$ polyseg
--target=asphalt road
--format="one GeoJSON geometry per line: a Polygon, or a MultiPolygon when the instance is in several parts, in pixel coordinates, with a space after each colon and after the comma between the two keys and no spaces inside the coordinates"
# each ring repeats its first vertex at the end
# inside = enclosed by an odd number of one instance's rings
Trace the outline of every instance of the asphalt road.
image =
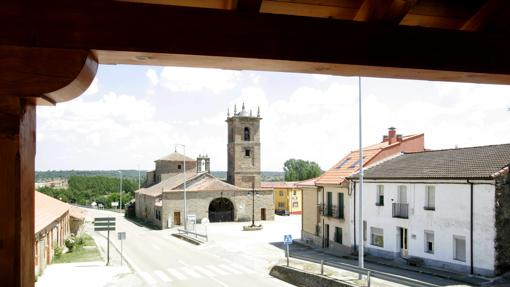
{"type": "MultiPolygon", "coordinates": [[[[235,256],[235,252],[226,252],[222,254],[216,249],[212,252],[201,246],[196,246],[171,236],[169,230],[152,230],[129,221],[119,214],[112,212],[88,209],[89,217],[99,217],[112,216],[116,217],[116,231],[110,233],[112,241],[120,250],[120,244],[117,238],[117,231],[126,231],[126,239],[123,243],[123,253],[133,270],[133,274],[122,278],[112,286],[215,286],[223,287],[240,286],[247,287],[254,286],[292,286],[268,275],[268,266],[259,264],[255,261],[246,260],[245,256],[235,256]]],[[[111,249],[112,255],[117,256],[117,260],[112,260],[112,264],[118,264],[118,255],[114,255],[116,249],[111,249]]],[[[99,232],[104,236],[107,232],[99,232]]]]}

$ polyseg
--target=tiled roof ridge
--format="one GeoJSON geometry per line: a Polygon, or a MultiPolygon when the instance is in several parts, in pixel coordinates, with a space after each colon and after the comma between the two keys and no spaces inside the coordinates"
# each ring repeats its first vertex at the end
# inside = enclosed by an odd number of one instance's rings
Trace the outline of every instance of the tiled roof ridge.
{"type": "Polygon", "coordinates": [[[499,146],[503,146],[510,145],[510,143],[506,143],[504,144],[494,144],[478,146],[465,147],[459,148],[438,149],[430,149],[422,151],[414,152],[401,152],[404,154],[412,154],[429,153],[446,151],[463,150],[472,149],[485,148],[499,146]]]}
{"type": "MultiPolygon", "coordinates": [[[[420,136],[424,136],[424,133],[419,133],[421,134],[417,134],[407,135],[402,137],[402,141],[397,141],[391,144],[390,144],[383,146],[377,146],[380,145],[385,142],[376,143],[378,144],[373,144],[363,148],[364,151],[379,150],[383,150],[394,146],[406,141],[414,139],[420,136]]],[[[350,153],[357,152],[359,152],[359,149],[354,149],[356,150],[351,150],[350,153]]]]}

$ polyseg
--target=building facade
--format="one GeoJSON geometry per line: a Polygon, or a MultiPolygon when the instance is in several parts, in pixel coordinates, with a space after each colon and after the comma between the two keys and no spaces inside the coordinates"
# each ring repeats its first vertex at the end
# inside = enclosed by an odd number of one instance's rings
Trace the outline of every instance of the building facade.
{"type": "Polygon", "coordinates": [[[201,155],[194,160],[176,152],[155,161],[155,170],[147,173],[147,181],[143,188],[135,191],[135,216],[161,229],[181,225],[193,218],[198,221],[206,217],[212,222],[234,221],[265,220],[274,220],[273,189],[262,189],[260,185],[260,115],[259,110],[256,116],[246,110],[243,103],[242,111],[237,112],[235,108],[233,116],[227,115],[228,135],[227,147],[228,161],[227,183],[210,174],[210,158],[206,155],[201,155]],[[184,207],[184,194],[186,194],[186,219],[184,207]]]}
{"type": "Polygon", "coordinates": [[[302,204],[303,202],[301,237],[303,241],[307,244],[311,245],[320,246],[321,244],[321,237],[320,228],[321,212],[320,205],[318,205],[318,201],[320,194],[318,187],[316,185],[316,178],[299,182],[296,184],[302,191],[302,204]]]}
{"type": "Polygon", "coordinates": [[[56,247],[63,247],[65,239],[71,235],[70,228],[70,219],[69,212],[70,206],[66,203],[60,201],[37,191],[35,193],[35,241],[34,252],[35,274],[41,274],[49,263],[51,265],[56,247]]]}
{"type": "MultiPolygon", "coordinates": [[[[321,242],[319,246],[329,249],[334,252],[351,253],[356,243],[354,234],[357,227],[354,225],[355,217],[355,197],[349,181],[345,179],[359,170],[360,166],[359,150],[351,151],[336,164],[317,179],[315,183],[318,192],[318,196],[314,198],[309,198],[314,201],[304,208],[311,207],[315,213],[318,206],[320,211],[318,226],[305,226],[307,229],[303,231],[304,236],[303,240],[313,242],[321,242]]],[[[396,133],[396,129],[391,127],[380,143],[369,146],[363,148],[363,157],[364,167],[368,166],[396,155],[402,152],[416,152],[424,150],[424,134],[419,134],[406,136],[402,136],[396,133]]]]}
{"type": "MultiPolygon", "coordinates": [[[[492,175],[499,171],[510,163],[510,144],[502,145],[432,151],[404,154],[365,170],[363,209],[363,242],[366,249],[372,255],[401,260],[420,260],[427,266],[467,273],[483,275],[494,275],[497,270],[507,270],[497,259],[497,234],[505,234],[503,230],[508,224],[503,221],[499,227],[496,223],[497,217],[496,209],[502,207],[495,198],[499,180],[492,175]]],[[[509,247],[505,246],[498,251],[508,255],[509,247]]],[[[357,177],[350,178],[357,182],[357,177]]]]}
{"type": "Polygon", "coordinates": [[[262,182],[262,188],[266,188],[273,189],[274,193],[274,207],[275,213],[279,215],[302,214],[302,189],[297,186],[297,182],[262,182]]]}
{"type": "Polygon", "coordinates": [[[226,120],[228,127],[228,142],[227,146],[228,160],[227,182],[236,186],[248,188],[260,188],[261,184],[261,156],[260,133],[260,110],[257,111],[256,117],[251,110],[248,113],[243,102],[242,109],[239,113],[235,107],[233,116],[228,115],[226,120]]]}

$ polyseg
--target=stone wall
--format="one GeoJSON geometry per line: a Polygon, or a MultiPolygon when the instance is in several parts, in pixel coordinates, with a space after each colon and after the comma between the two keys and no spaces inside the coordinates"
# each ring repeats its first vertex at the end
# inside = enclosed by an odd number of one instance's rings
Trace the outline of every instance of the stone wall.
{"type": "Polygon", "coordinates": [[[155,197],[140,193],[135,193],[135,213],[137,218],[142,220],[152,225],[157,227],[161,227],[162,225],[161,221],[157,220],[155,215],[155,208],[160,208],[155,206],[156,197],[155,197]]]}
{"type": "MultiPolygon", "coordinates": [[[[187,213],[196,215],[198,221],[204,218],[208,218],[209,203],[213,200],[221,197],[230,199],[234,206],[234,221],[247,221],[251,220],[252,212],[252,196],[248,195],[248,191],[187,191],[187,213]]],[[[184,222],[184,214],[183,191],[163,192],[163,199],[162,218],[163,228],[168,228],[168,219],[170,218],[173,225],[174,217],[174,212],[180,212],[181,222],[184,222]]],[[[261,209],[265,207],[266,220],[274,220],[273,190],[258,190],[259,196],[255,196],[255,220],[259,221],[261,217],[261,209]]]]}
{"type": "MultiPolygon", "coordinates": [[[[184,169],[183,161],[170,161],[158,160],[156,161],[155,176],[155,182],[153,183],[158,183],[163,180],[178,174],[182,174],[184,169]]],[[[194,172],[196,169],[196,161],[186,161],[186,171],[194,172]]]]}
{"type": "Polygon", "coordinates": [[[496,240],[495,244],[496,254],[496,273],[501,274],[510,270],[510,175],[507,174],[496,179],[496,198],[495,202],[496,222],[496,240]]]}

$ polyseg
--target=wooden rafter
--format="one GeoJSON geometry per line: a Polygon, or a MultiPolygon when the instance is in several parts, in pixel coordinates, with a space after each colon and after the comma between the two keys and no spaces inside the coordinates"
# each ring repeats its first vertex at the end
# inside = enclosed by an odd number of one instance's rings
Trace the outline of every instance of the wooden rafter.
{"type": "Polygon", "coordinates": [[[357,13],[353,20],[358,21],[364,21],[381,22],[398,24],[404,17],[408,12],[417,2],[417,0],[364,0],[357,13]]]}
{"type": "Polygon", "coordinates": [[[465,22],[461,29],[465,31],[479,31],[484,29],[492,16],[496,13],[502,9],[509,9],[508,0],[488,0],[469,20],[465,22]]]}

